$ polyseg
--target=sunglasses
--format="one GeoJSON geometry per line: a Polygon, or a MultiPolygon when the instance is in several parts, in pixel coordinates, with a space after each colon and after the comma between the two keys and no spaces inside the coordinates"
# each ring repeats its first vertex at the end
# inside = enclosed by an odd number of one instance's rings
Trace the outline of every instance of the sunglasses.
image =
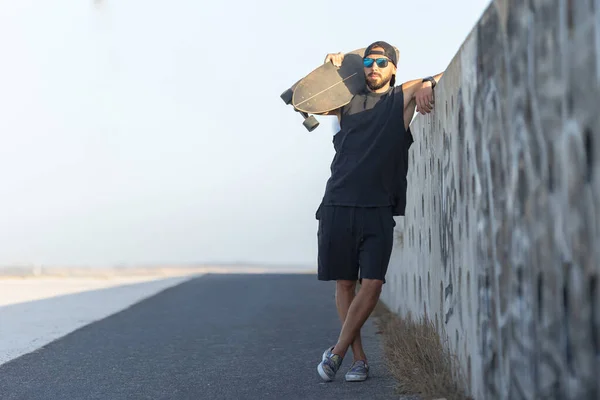
{"type": "Polygon", "coordinates": [[[375,62],[379,68],[384,68],[388,66],[389,60],[386,58],[379,58],[375,59],[371,58],[364,58],[363,60],[363,64],[365,68],[371,68],[375,62]]]}

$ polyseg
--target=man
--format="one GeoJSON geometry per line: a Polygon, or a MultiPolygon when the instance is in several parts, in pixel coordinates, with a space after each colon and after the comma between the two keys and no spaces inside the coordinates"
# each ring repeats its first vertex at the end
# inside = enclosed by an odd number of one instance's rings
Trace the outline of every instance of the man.
{"type": "MultiPolygon", "coordinates": [[[[406,173],[408,166],[408,150],[412,142],[409,126],[416,107],[421,114],[430,113],[433,107],[433,88],[442,75],[409,81],[398,87],[394,87],[397,64],[396,50],[385,41],[377,41],[367,48],[363,59],[366,84],[366,92],[355,95],[349,104],[324,115],[337,115],[341,129],[333,137],[335,155],[331,165],[331,176],[328,181],[323,199],[316,213],[318,221],[318,280],[336,280],[336,305],[342,328],[336,344],[325,351],[317,368],[319,375],[326,381],[333,380],[348,350],[352,347],[353,363],[345,377],[347,381],[363,381],[368,378],[369,366],[361,341],[360,330],[377,304],[384,283],[393,243],[394,215],[404,215],[406,192],[406,173]],[[360,279],[361,285],[356,295],[356,284],[360,279]]],[[[342,53],[327,55],[325,61],[340,67],[344,57],[342,53]]]]}

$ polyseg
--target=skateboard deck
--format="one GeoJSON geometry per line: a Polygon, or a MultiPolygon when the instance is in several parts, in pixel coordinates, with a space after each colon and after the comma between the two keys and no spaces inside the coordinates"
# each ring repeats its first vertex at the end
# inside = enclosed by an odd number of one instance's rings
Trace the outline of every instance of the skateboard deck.
{"type": "Polygon", "coordinates": [[[342,64],[338,69],[330,62],[322,64],[296,83],[280,96],[285,103],[290,105],[304,116],[304,126],[310,131],[314,130],[318,125],[317,119],[307,114],[322,114],[339,108],[349,103],[354,95],[366,89],[366,85],[362,60],[366,48],[361,48],[345,54],[342,64]]]}

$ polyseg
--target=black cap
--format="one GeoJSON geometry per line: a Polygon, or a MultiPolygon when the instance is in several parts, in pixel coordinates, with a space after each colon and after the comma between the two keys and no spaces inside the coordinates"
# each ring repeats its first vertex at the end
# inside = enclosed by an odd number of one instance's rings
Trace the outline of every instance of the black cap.
{"type": "Polygon", "coordinates": [[[371,54],[378,54],[383,55],[390,59],[393,64],[397,67],[397,55],[396,51],[393,46],[388,43],[384,41],[376,41],[367,47],[365,51],[364,58],[371,54]],[[383,49],[383,52],[379,51],[375,51],[372,49],[379,47],[383,49]]]}

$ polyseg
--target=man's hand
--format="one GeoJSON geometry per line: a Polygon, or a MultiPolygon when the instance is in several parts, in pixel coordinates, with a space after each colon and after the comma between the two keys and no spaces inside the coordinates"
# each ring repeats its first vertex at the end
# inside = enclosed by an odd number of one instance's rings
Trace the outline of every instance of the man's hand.
{"type": "Polygon", "coordinates": [[[324,62],[325,63],[332,61],[333,65],[339,68],[340,67],[342,63],[344,58],[344,54],[340,52],[341,53],[335,53],[327,54],[327,55],[324,62]]]}
{"type": "Polygon", "coordinates": [[[415,92],[414,96],[417,106],[417,112],[423,115],[430,113],[433,108],[434,100],[434,95],[431,82],[427,81],[428,82],[423,82],[421,87],[415,92]]]}

